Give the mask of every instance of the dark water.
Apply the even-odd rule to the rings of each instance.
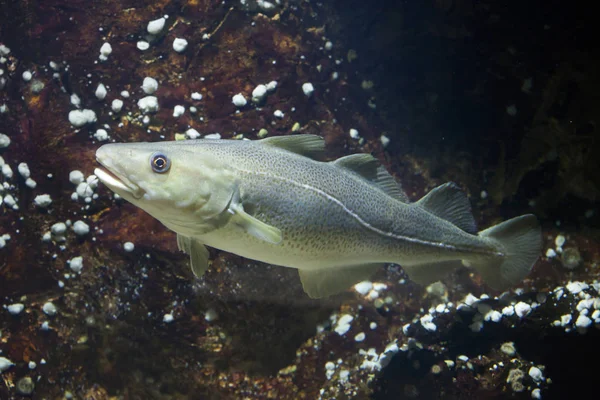
[[[593,391],[600,316],[598,226],[600,183],[597,136],[599,89],[595,15],[588,6],[561,2],[428,1],[283,1],[277,3],[199,0],[124,1],[0,1],[0,238],[0,399],[326,399],[398,399],[563,398]],[[95,152],[102,143],[171,140],[194,136],[192,129],[202,136],[218,133],[223,139],[253,139],[302,133],[323,136],[328,160],[356,153],[371,153],[388,169],[413,202],[443,182],[454,181],[466,192],[480,230],[523,213],[535,213],[542,226],[544,247],[528,278],[505,293],[491,290],[474,271],[460,267],[432,287],[411,282],[398,265],[387,265],[366,282],[339,295],[316,300],[305,295],[296,270],[264,264],[210,248],[211,267],[203,277],[194,279],[187,256],[178,251],[175,234],[137,207],[116,198],[107,187],[94,181]],[[148,95],[141,87],[146,76],[157,80],[158,111],[144,114],[137,101]],[[251,100],[255,87],[277,81],[277,86],[258,101]],[[148,22],[168,15],[163,30],[148,34]],[[92,109],[96,119],[76,126],[81,115],[71,111]],[[172,48],[175,38],[186,38],[188,46],[180,54]],[[236,107],[231,98],[241,92],[248,104]],[[310,81],[315,91],[307,97],[301,86]],[[175,105],[186,107],[182,116],[174,116]],[[83,184],[71,172],[82,171]]]

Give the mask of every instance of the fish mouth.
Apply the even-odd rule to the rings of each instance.
[[[105,169],[99,168],[94,169],[94,173],[101,182],[120,195],[130,195],[135,199],[139,199],[144,195],[144,190],[137,185],[133,183],[128,179],[112,170],[100,160],[97,157],[97,162],[101,164]]]

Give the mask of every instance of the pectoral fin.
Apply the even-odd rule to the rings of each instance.
[[[177,239],[178,248],[190,256],[191,268],[195,277],[199,278],[205,273],[209,265],[209,253],[205,245],[204,245],[195,239],[178,234]]]
[[[358,282],[369,279],[377,269],[384,264],[367,264],[359,266],[320,270],[299,270],[300,278],[305,292],[312,298],[320,298],[339,293],[349,288]]]
[[[246,213],[240,203],[232,202],[229,210],[234,214],[233,221],[247,233],[258,239],[274,244],[279,244],[282,240],[282,232],[277,228],[267,224]]]

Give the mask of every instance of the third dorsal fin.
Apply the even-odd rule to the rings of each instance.
[[[472,215],[469,201],[465,193],[455,183],[449,182],[433,189],[415,204],[433,214],[452,223],[467,232],[473,234],[477,233],[477,229],[475,221]]]

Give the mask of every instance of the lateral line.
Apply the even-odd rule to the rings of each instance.
[[[401,240],[412,243],[429,246],[436,247],[453,251],[461,251],[458,247],[444,243],[424,240],[396,234],[392,232],[384,231],[370,224],[359,215],[348,207],[342,202],[324,191],[307,184],[303,184],[287,178],[274,176],[267,173],[251,171],[239,169],[239,171],[249,174],[259,175],[282,181],[297,187],[303,188],[311,191],[326,199],[331,201],[343,209],[347,213],[357,220],[362,226],[380,235],[397,240]]]

